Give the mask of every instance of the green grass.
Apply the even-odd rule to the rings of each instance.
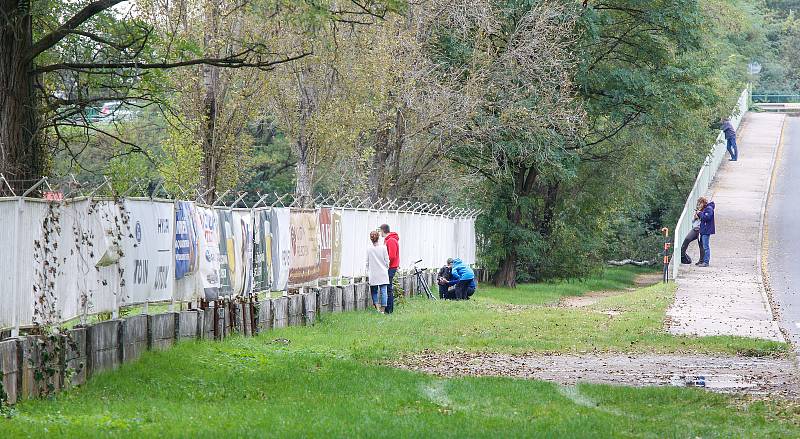
[[[419,298],[411,300],[390,317],[366,312],[322,316],[322,322],[313,328],[288,328],[252,338],[235,337],[223,342],[185,342],[167,352],[147,352],[140,361],[91,379],[86,386],[43,401],[28,401],[17,405],[9,419],[0,419],[0,437],[264,437],[774,437],[800,437],[800,414],[790,405],[727,397],[687,388],[633,388],[593,385],[565,387],[539,381],[498,378],[468,378],[446,379],[381,366],[383,360],[422,350],[480,350],[500,352],[612,350],[616,351],[705,352],[765,354],[786,352],[786,345],[725,337],[695,339],[669,336],[661,330],[664,310],[672,293],[671,287],[656,286],[605,299],[588,309],[568,310],[548,306],[563,296],[630,285],[635,271],[608,271],[606,279],[567,284],[525,286],[517,293],[498,289],[482,288],[470,302],[433,302]],[[602,313],[610,308],[622,313],[612,318]]]

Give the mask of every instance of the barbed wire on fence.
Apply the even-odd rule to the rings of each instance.
[[[148,198],[152,200],[191,201],[215,207],[241,208],[250,209],[274,207],[309,208],[332,207],[330,208],[413,213],[421,213],[452,218],[475,218],[481,213],[481,209],[426,202],[420,200],[393,198],[377,198],[347,194],[339,196],[319,193],[311,199],[309,205],[303,205],[304,196],[291,193],[280,195],[274,192],[268,193],[226,190],[211,202],[205,198],[214,191],[214,187],[203,190],[197,187],[189,189],[173,184],[173,191],[169,191],[162,180],[133,179],[125,190],[120,192],[113,187],[111,179],[105,175],[100,183],[79,182],[73,174],[60,178],[43,177],[37,180],[25,180],[32,182],[25,192],[18,194],[13,190],[13,183],[19,180],[9,180],[0,173],[0,199],[7,198],[27,197],[44,199],[50,201],[67,201],[83,197],[88,198],[108,197],[113,198]],[[249,195],[255,195],[257,202],[251,206],[247,204],[246,199]]]

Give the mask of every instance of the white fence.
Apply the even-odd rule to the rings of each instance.
[[[471,264],[475,262],[475,232],[473,214],[447,215],[447,209],[432,209],[435,213],[398,210],[378,210],[321,206],[311,209],[276,207],[245,209],[203,205],[192,201],[176,201],[145,198],[77,198],[56,202],[18,197],[0,199],[0,244],[5,250],[0,255],[0,328],[17,328],[46,323],[57,323],[101,312],[116,313],[120,307],[155,302],[213,300],[225,296],[245,296],[266,291],[284,291],[289,287],[314,284],[323,279],[354,278],[364,276],[369,232],[386,223],[400,236],[401,269],[410,268],[414,262],[421,259],[420,269],[442,266],[448,257],[458,257]]]
[[[720,133],[698,174],[693,187],[686,201],[682,212],[674,231],[673,256],[670,262],[672,278],[677,279],[680,267],[680,250],[683,240],[690,230],[698,198],[705,195],[713,182],[714,177],[726,155],[726,141],[723,133]],[[737,130],[748,109],[750,89],[745,89],[741,94],[737,104],[730,117],[730,121]]]

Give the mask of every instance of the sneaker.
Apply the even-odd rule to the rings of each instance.
[[[700,267],[709,267],[709,264],[705,263],[701,263],[696,266]]]

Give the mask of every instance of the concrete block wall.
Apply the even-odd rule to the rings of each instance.
[[[272,299],[273,321],[273,328],[283,328],[288,326],[288,303],[289,299],[285,296]]]
[[[2,373],[2,379],[0,382],[2,384],[6,397],[7,403],[12,404],[16,403],[19,392],[19,381],[21,381],[20,362],[18,355],[19,352],[17,339],[6,339],[0,343],[0,373]]]
[[[214,331],[216,320],[216,310],[214,305],[208,305],[210,306],[202,311],[203,315],[202,323],[203,325],[202,329],[201,338],[212,340],[215,338],[215,331]]]
[[[148,341],[149,349],[154,350],[165,350],[172,346],[175,342],[177,313],[169,312],[168,313],[148,315]]]
[[[344,309],[344,288],[339,286],[334,286],[330,291],[330,304],[331,312],[336,313],[341,313]]]
[[[303,324],[303,299],[302,294],[294,294],[288,296],[288,326],[299,326]]]
[[[149,320],[147,315],[137,315],[123,319],[121,322],[122,326],[122,339],[121,343],[122,353],[122,362],[129,362],[138,359],[142,353],[149,349],[149,341],[148,336]]]
[[[122,357],[122,350],[120,342],[122,320],[110,320],[92,325],[88,327],[87,336],[87,364],[88,372],[90,376],[106,370],[111,370],[116,369],[120,365]]]
[[[10,403],[40,395],[48,383],[36,378],[36,368],[41,366],[44,351],[52,358],[58,357],[58,368],[50,380],[53,390],[84,384],[92,375],[115,369],[124,363],[135,361],[147,350],[166,350],[180,340],[203,339],[223,339],[236,331],[247,336],[292,325],[315,325],[324,314],[368,308],[372,306],[369,286],[365,281],[344,286],[328,286],[307,289],[304,293],[251,302],[234,302],[227,300],[208,305],[205,309],[147,315],[135,315],[126,318],[106,321],[70,330],[58,337],[25,336],[0,340],[0,371],[3,377],[0,381]],[[416,280],[413,276],[407,275],[396,279],[408,296],[417,294]],[[429,273],[427,278],[434,286],[435,273]]]
[[[64,353],[65,371],[69,372],[68,376],[65,376],[65,385],[67,388],[84,384],[88,378],[87,355],[87,328],[76,328],[66,332],[64,344]]]
[[[342,297],[343,311],[354,311],[356,308],[356,296],[355,285],[351,284],[343,287],[342,290]]]
[[[265,332],[273,328],[273,320],[272,301],[269,299],[259,301],[258,332]]]
[[[204,325],[203,321],[204,317],[204,313],[197,310],[187,310],[178,313],[177,318],[176,338],[179,340],[197,339],[202,338],[202,336]]]
[[[302,304],[304,324],[308,326],[312,326],[316,324],[318,314],[317,303],[318,292],[314,291],[310,291],[312,292],[305,293],[301,295],[303,300]]]
[[[355,310],[362,310],[366,308],[367,285],[364,283],[359,283],[354,285],[355,291]]]
[[[252,325],[251,302],[243,302],[242,305],[243,330],[244,336],[253,336]]]

